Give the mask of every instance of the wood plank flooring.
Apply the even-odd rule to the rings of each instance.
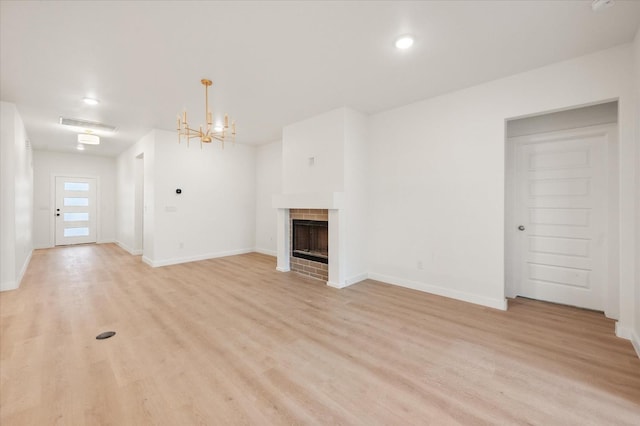
[[[0,294],[0,419],[2,425],[51,425],[332,424],[359,425],[451,424],[640,425],[640,363],[629,342],[614,336],[614,322],[595,312],[523,299],[511,300],[507,313],[368,280],[340,291],[294,273],[276,273],[274,258],[257,253],[153,269],[113,244],[68,247],[35,251],[20,290]],[[115,337],[99,342],[94,336],[109,329],[118,332]]]

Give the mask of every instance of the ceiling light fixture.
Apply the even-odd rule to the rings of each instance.
[[[100,144],[100,140],[99,136],[91,134],[85,133],[83,134],[78,134],[77,138],[79,144],[99,145]]]
[[[83,100],[83,101],[85,104],[94,106],[98,104],[99,104],[100,101],[96,99],[88,97],[84,97]]]
[[[592,3],[592,9],[594,12],[598,12],[606,9],[611,7],[615,4],[615,0],[593,0]]]
[[[414,40],[412,36],[408,35],[406,35],[399,37],[395,42],[395,46],[396,48],[404,50],[409,48],[414,44]]]
[[[197,130],[190,128],[187,119],[187,111],[182,112],[182,118],[178,116],[177,121],[178,141],[181,142],[183,136],[185,137],[188,145],[190,139],[196,137],[200,138],[201,144],[201,148],[203,143],[211,143],[214,139],[220,141],[224,149],[224,142],[230,139],[234,142],[236,133],[235,121],[231,121],[231,126],[229,126],[229,118],[227,114],[224,115],[224,123],[222,127],[213,127],[213,122],[212,113],[209,107],[208,96],[208,88],[212,85],[212,81],[207,79],[202,79],[201,83],[205,88],[205,115],[206,127],[204,131],[202,126]]]

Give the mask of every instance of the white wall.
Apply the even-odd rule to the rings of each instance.
[[[34,248],[46,248],[55,246],[55,176],[88,177],[97,177],[98,216],[97,221],[97,243],[115,242],[115,190],[116,186],[115,173],[115,158],[106,157],[45,151],[36,150],[33,154],[34,170]]]
[[[135,193],[136,157],[143,153],[144,169],[144,227],[143,260],[154,266],[158,266],[204,259],[252,251],[255,244],[256,221],[255,162],[255,149],[249,146],[228,144],[221,150],[218,144],[205,145],[201,150],[198,143],[192,143],[189,149],[185,143],[177,144],[175,133],[154,129],[134,146],[119,156],[117,160],[118,204],[118,243],[127,250],[135,251],[136,197]],[[178,188],[182,190],[181,194],[175,194]]]
[[[18,288],[31,258],[33,246],[33,170],[31,149],[27,145],[27,135],[20,115],[14,104],[4,102],[0,102],[0,291]]]
[[[277,249],[277,211],[272,206],[272,199],[273,195],[282,193],[282,141],[276,141],[256,148],[256,226],[255,249],[259,252],[275,256]]]
[[[283,194],[340,192],[344,191],[344,109],[340,108],[284,127],[283,132]],[[314,158],[314,165],[309,164],[309,158]]]
[[[118,156],[116,160],[116,241],[119,246],[133,254],[142,254],[141,245],[147,258],[154,258],[154,234],[155,228],[154,213],[154,189],[155,131],[151,131],[133,146]],[[139,195],[135,192],[139,185],[142,176],[143,190],[142,202],[138,199]],[[135,227],[145,224],[140,238],[140,230]],[[137,209],[143,208],[141,212]],[[142,220],[139,219],[142,213]]]
[[[154,264],[166,264],[214,257],[252,251],[255,244],[255,205],[256,201],[255,184],[255,148],[243,145],[226,143],[223,151],[218,143],[208,144],[201,150],[197,143],[192,143],[190,148],[176,142],[175,132],[156,131],[155,140],[156,159],[155,170],[155,217],[156,223]],[[183,189],[181,195],[174,193],[177,188]]]
[[[371,226],[369,243],[370,277],[498,308],[504,308],[504,160],[505,120],[550,111],[560,110],[618,98],[620,109],[620,225],[634,229],[634,113],[631,95],[631,50],[629,44],[559,63],[370,116],[370,194]],[[628,299],[634,266],[633,242],[621,242],[620,278],[625,287],[621,292],[621,323],[626,327],[630,326],[633,308]]]
[[[368,210],[367,201],[368,186],[367,163],[368,116],[352,109],[345,108],[344,149],[344,183],[345,215],[346,223],[345,227],[346,235],[345,247],[346,251],[345,279],[347,285],[366,279],[368,270],[367,259],[367,251],[368,233],[367,228],[369,217],[372,212]]]

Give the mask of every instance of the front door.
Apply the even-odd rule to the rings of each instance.
[[[65,245],[97,242],[96,227],[96,178],[59,177],[59,175],[56,179],[56,205],[55,218],[56,222],[55,233],[55,245]]]
[[[607,134],[601,130],[571,131],[553,133],[551,137],[534,136],[521,138],[516,146],[516,258],[516,279],[519,283],[519,295],[532,298],[603,311],[605,306],[605,281],[607,274],[607,261],[606,214],[607,208],[606,175]]]

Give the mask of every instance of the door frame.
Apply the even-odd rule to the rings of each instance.
[[[56,247],[55,242],[55,237],[56,225],[55,221],[56,207],[56,178],[60,177],[77,178],[86,178],[95,179],[96,183],[96,244],[102,243],[101,232],[101,194],[100,177],[95,175],[90,175],[54,172],[50,174],[50,203],[49,240],[49,247]]]
[[[575,137],[586,135],[600,134],[606,138],[606,147],[605,152],[606,160],[605,185],[607,193],[607,207],[605,211],[605,252],[607,257],[605,261],[605,273],[606,281],[604,291],[604,299],[605,315],[610,318],[618,319],[620,306],[619,295],[619,240],[620,236],[619,221],[619,198],[618,123],[611,123],[564,130],[540,133],[509,138],[505,137],[505,227],[504,231],[505,295],[508,299],[515,297],[520,293],[519,282],[516,278],[520,268],[518,260],[519,236],[516,231],[517,197],[516,166],[517,162],[516,149],[518,145],[541,143],[561,139],[560,136]]]

